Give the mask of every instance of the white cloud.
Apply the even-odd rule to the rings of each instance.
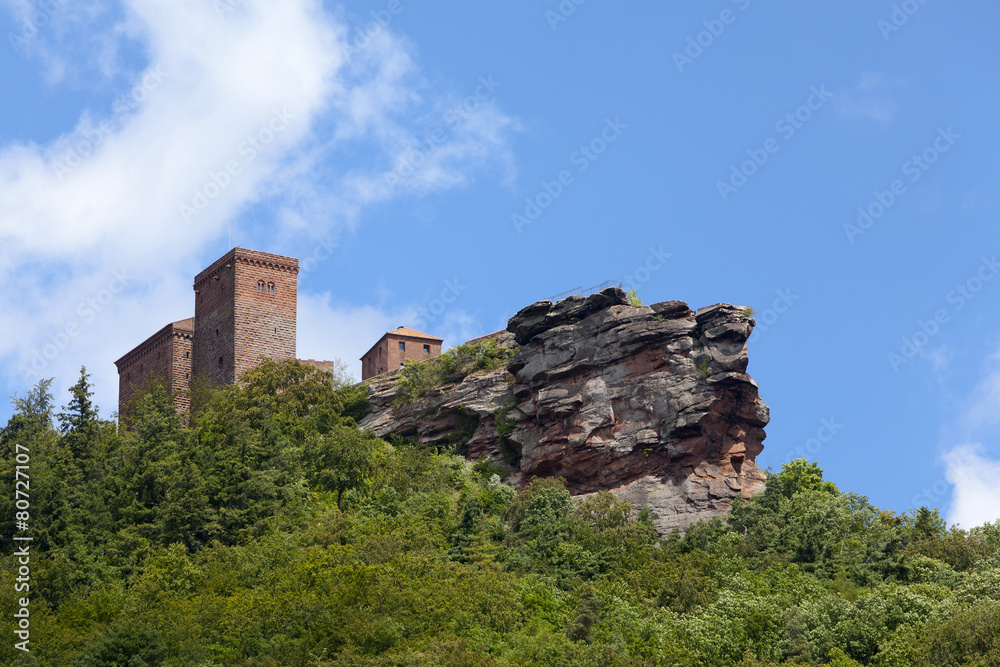
[[[995,426],[1000,420],[1000,368],[996,367],[997,356],[993,355],[994,368],[979,381],[965,401],[966,406],[960,420],[960,424],[965,433],[973,433],[984,428]]]
[[[947,479],[953,486],[952,501],[948,516],[949,523],[962,525],[966,529],[1000,519],[1000,487],[996,484],[1000,476],[1000,458],[990,446],[990,440],[1000,419],[1000,362],[1000,350],[985,362],[992,367],[976,384],[971,393],[963,398],[957,419],[944,430],[946,446],[942,459],[945,466]]]
[[[421,167],[395,187],[387,187],[387,175],[412,156],[442,111],[466,98],[429,89],[414,60],[412,46],[385,28],[377,31],[364,49],[346,49],[349,30],[313,0],[243,0],[223,17],[205,0],[124,0],[124,16],[111,16],[101,3],[73,3],[28,45],[48,69],[51,85],[77,85],[59,73],[87,65],[118,94],[110,109],[80,109],[77,125],[47,143],[21,142],[0,146],[0,277],[9,288],[0,294],[0,357],[11,385],[26,388],[36,380],[17,369],[31,369],[42,352],[42,376],[57,376],[58,392],[73,382],[81,363],[90,367],[106,412],[114,407],[118,383],[112,361],[172,320],[192,315],[191,277],[224,250],[226,222],[254,204],[266,204],[273,217],[265,233],[309,254],[316,238],[330,238],[357,225],[365,208],[397,196],[416,196],[465,185],[475,172],[492,169],[509,181],[515,172],[508,137],[519,125],[501,111],[492,93],[477,100],[476,111],[452,124]],[[353,349],[393,318],[374,309],[326,308],[306,294],[302,299],[303,353],[322,356]],[[125,40],[135,41],[147,59],[139,68],[123,59]],[[115,269],[130,277],[114,295],[105,292]],[[5,0],[14,12],[30,18],[32,5],[21,0]],[[45,347],[61,341],[68,325],[74,333],[57,353],[44,356]],[[244,245],[266,234],[251,228],[240,232]],[[313,322],[330,334],[322,344],[308,328]],[[82,304],[102,297],[101,312]]]
[[[857,85],[838,91],[835,100],[836,108],[841,115],[848,118],[866,118],[882,124],[888,124],[893,118],[898,108],[897,104],[891,95],[891,91],[898,89],[905,84],[901,81],[887,81],[881,74],[873,73],[864,73]]]
[[[967,529],[1000,519],[1000,487],[996,484],[1000,476],[1000,462],[985,455],[982,446],[977,444],[962,444],[954,448],[943,457],[947,471],[947,479],[954,486],[952,503],[948,516],[949,523],[956,524]]]

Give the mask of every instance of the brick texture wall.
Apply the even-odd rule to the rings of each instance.
[[[441,355],[442,341],[438,339],[430,339],[411,336],[400,335],[389,332],[362,358],[362,381],[384,372],[391,372],[399,370],[405,360],[424,361]],[[424,346],[428,346],[430,352],[424,352]],[[399,349],[400,343],[403,343],[404,349]]]
[[[297,287],[298,259],[239,248],[235,248],[198,275],[193,283],[196,294],[195,319],[194,372],[219,385],[235,383],[246,370],[257,365],[261,356],[278,361],[295,358],[296,349]]]
[[[116,362],[119,373],[119,414],[123,415],[137,392],[153,379],[163,380],[178,410],[187,410],[189,405],[186,393],[192,368],[192,345],[194,334],[194,319],[187,319],[167,325]]]
[[[194,280],[195,302],[195,317],[168,325],[117,361],[120,379],[119,414],[124,413],[124,408],[150,378],[159,378],[167,383],[179,411],[186,412],[190,407],[187,394],[191,378],[196,374],[219,386],[237,382],[244,372],[257,365],[261,356],[278,361],[296,358],[297,290],[298,259],[235,247],[199,274]]]
[[[297,295],[297,276],[299,268],[297,259],[260,252],[240,249],[236,256],[235,291],[235,320],[234,379],[238,380],[243,373],[259,364],[261,356],[277,361],[296,359]]]
[[[195,292],[195,335],[193,349],[193,374],[204,378],[219,386],[234,382],[234,361],[232,352],[235,346],[234,291],[235,275],[234,262],[235,248],[196,276],[193,287]]]

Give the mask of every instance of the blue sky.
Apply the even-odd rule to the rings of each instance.
[[[55,377],[60,405],[82,364],[92,371],[102,412],[110,416],[118,400],[114,360],[169,321],[193,314],[192,276],[227,250],[230,218],[235,244],[298,257],[301,262],[299,356],[346,359],[360,376],[359,356],[386,330],[404,324],[439,334],[450,344],[505,327],[506,318],[534,300],[612,279],[634,285],[646,303],[679,298],[696,308],[722,302],[753,305],[759,313],[749,367],[773,415],[760,464],[774,468],[799,455],[820,462],[831,480],[895,511],[931,504],[965,527],[999,517],[1000,347],[998,197],[1000,7],[985,0],[809,3],[748,0],[677,3],[534,0],[515,3],[426,3],[392,0],[335,4],[306,1],[206,0],[95,2],[3,0],[0,18],[0,265],[0,377],[6,395],[22,394],[42,377]]]

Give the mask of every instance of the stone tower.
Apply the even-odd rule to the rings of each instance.
[[[194,318],[189,318],[168,325],[115,362],[119,372],[119,413],[123,415],[138,391],[153,378],[163,381],[179,411],[186,412],[190,408],[187,392],[189,386],[192,368],[191,354],[194,335]]]
[[[218,385],[235,383],[244,372],[257,365],[261,356],[277,361],[296,359],[297,279],[298,259],[240,248],[234,248],[198,275],[194,280],[195,302],[193,353],[193,375],[202,377]]]

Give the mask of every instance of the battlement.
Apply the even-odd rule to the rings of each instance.
[[[275,271],[282,271],[297,275],[299,268],[298,259],[254,250],[239,248],[234,248],[227,253],[197,275],[194,280],[193,288],[197,292],[209,281],[214,279],[218,280],[222,271],[227,271],[237,263],[249,267],[253,267]]]

